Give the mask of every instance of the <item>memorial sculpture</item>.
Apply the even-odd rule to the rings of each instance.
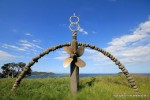
[[[72,36],[73,38],[71,42],[65,44],[61,44],[47,49],[43,52],[39,54],[39,55],[35,57],[26,65],[24,69],[19,76],[15,81],[15,82],[12,88],[12,91],[16,91],[16,90],[19,85],[21,81],[24,77],[26,74],[26,73],[30,68],[33,65],[42,57],[51,52],[64,47],[64,50],[71,56],[67,58],[66,58],[63,64],[65,68],[66,67],[69,65],[70,65],[70,69],[71,87],[71,92],[73,93],[77,93],[79,85],[79,68],[81,68],[85,66],[86,65],[84,61],[79,58],[80,57],[83,55],[84,51],[85,48],[87,47],[97,51],[101,53],[105,56],[106,56],[112,60],[121,70],[126,77],[131,87],[132,88],[136,91],[138,91],[138,88],[135,82],[135,81],[129,73],[123,64],[116,58],[113,55],[106,51],[93,45],[92,45],[85,43],[78,43],[77,38],[77,32],[78,32],[80,28],[79,23],[79,17],[74,14],[74,15],[70,17],[70,25],[69,27],[72,32],[73,35]],[[72,28],[75,26],[75,29]]]

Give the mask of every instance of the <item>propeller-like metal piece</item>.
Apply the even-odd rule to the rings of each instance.
[[[73,58],[66,58],[63,64],[64,67],[66,68],[73,60]]]
[[[77,58],[77,62],[75,62],[75,65],[79,67],[84,67],[86,64],[84,61],[79,58]]]
[[[80,46],[77,50],[77,56],[79,57],[83,55],[84,51],[84,47],[82,46]]]
[[[73,51],[72,48],[68,47],[64,47],[64,49],[67,53],[71,55],[72,53],[73,55]]]
[[[84,52],[84,48],[85,47],[81,46],[77,49],[77,52],[73,52],[73,49],[70,47],[64,47],[64,49],[69,55],[70,53],[70,57],[65,59],[64,63],[63,64],[64,67],[66,67],[71,64],[71,63],[74,59],[78,59],[75,61],[75,65],[79,67],[84,67],[86,65],[84,61],[79,58],[78,57],[82,56]]]

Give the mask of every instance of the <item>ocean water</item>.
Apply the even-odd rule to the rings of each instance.
[[[67,74],[54,74],[52,75],[38,75],[40,76],[36,75],[32,75],[27,77],[28,78],[58,78],[69,77],[71,75]],[[82,78],[86,77],[99,76],[103,76],[114,75],[118,75],[116,74],[80,74],[79,77]]]
[[[52,75],[38,75],[40,76],[36,75],[32,75],[27,77],[28,78],[34,79],[35,78],[59,78],[68,77],[71,75],[67,74],[54,74]],[[82,78],[87,77],[100,76],[113,76],[117,75],[117,73],[115,74],[116,73],[102,74],[92,74],[86,73],[88,74],[80,74],[79,77]],[[143,75],[150,76],[150,73],[141,73],[139,74],[136,75]]]

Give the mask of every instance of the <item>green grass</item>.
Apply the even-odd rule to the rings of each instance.
[[[126,80],[125,76],[102,76],[98,77],[80,78],[80,83],[79,92],[76,94],[71,94],[70,87],[70,78],[56,78],[36,79],[23,79],[18,89],[15,93],[11,92],[10,91],[14,82],[15,82],[15,79],[0,79],[0,100],[150,100],[150,77],[148,76],[133,76],[138,86],[140,91],[138,92],[134,92],[130,87]],[[145,97],[131,97],[127,96],[123,97],[116,97],[112,96],[115,94],[139,94],[148,95]]]

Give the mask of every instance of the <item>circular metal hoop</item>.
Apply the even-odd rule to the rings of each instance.
[[[75,23],[71,23],[69,26],[69,28],[71,31],[79,31],[80,29],[80,25]],[[74,30],[70,27],[72,27],[72,25],[76,25],[77,29],[75,30]]]
[[[69,20],[71,24],[78,24],[80,20],[79,21],[79,17],[75,16],[71,16]],[[76,18],[78,20],[76,22],[72,21],[73,18]]]

